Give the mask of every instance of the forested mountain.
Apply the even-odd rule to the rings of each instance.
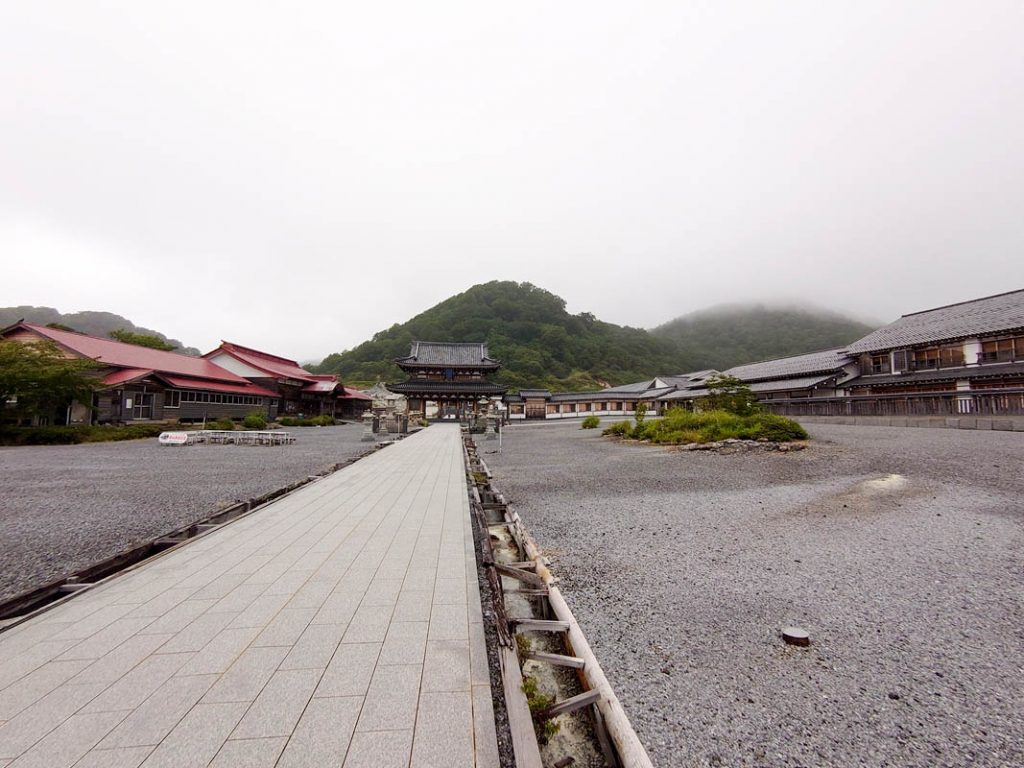
[[[655,337],[644,330],[601,322],[589,313],[569,314],[562,298],[528,283],[496,281],[476,286],[446,300],[402,324],[395,325],[352,350],[328,356],[320,365],[308,367],[318,373],[339,373],[346,383],[358,384],[405,379],[392,360],[408,354],[412,340],[467,342],[488,342],[490,354],[504,364],[496,379],[512,387],[544,387],[579,390],[638,380],[658,372],[674,372],[692,368],[696,361],[668,340]]]
[[[825,310],[800,308],[769,308],[761,306],[723,305],[682,316],[652,330],[652,335],[674,342],[690,356],[701,361],[701,366],[721,370],[737,365],[837,347],[853,342],[873,331],[874,327]]]
[[[112,331],[126,330],[131,333],[157,337],[179,348],[174,351],[192,355],[199,355],[200,351],[196,348],[184,347],[180,341],[168,338],[163,334],[153,330],[137,326],[127,319],[119,315],[107,312],[95,311],[86,311],[64,314],[51,307],[20,306],[0,308],[0,329],[23,319],[27,322],[39,325],[55,324],[82,333],[107,338]]]
[[[395,325],[352,350],[330,355],[318,365],[306,366],[316,373],[339,373],[345,382],[356,385],[405,379],[392,359],[407,355],[412,341],[488,342],[490,354],[504,363],[496,379],[512,387],[544,387],[563,390],[578,390],[625,383],[661,374],[673,374],[706,368],[723,370],[735,365],[840,346],[866,335],[873,328],[835,314],[816,310],[729,306],[683,316],[650,332],[601,322],[590,313],[568,314],[563,299],[530,283],[494,282],[479,285],[444,301],[404,323]]]

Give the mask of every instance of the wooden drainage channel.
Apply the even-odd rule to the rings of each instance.
[[[534,726],[534,718],[544,721],[569,712],[588,710],[605,764],[622,768],[654,768],[652,763],[573,615],[558,588],[543,556],[517,514],[491,484],[492,474],[479,454],[472,436],[463,434],[472,515],[476,517],[480,551],[493,599],[502,675],[516,768],[545,768]],[[522,670],[516,648],[516,633],[527,631],[550,633],[561,638],[565,653],[529,652],[528,658],[533,661],[574,669],[583,692],[556,702],[543,711],[532,714],[524,691]],[[520,562],[496,562],[491,531],[504,528],[527,559]],[[538,616],[534,618],[509,617],[505,595],[512,592],[528,598]],[[506,590],[502,582],[503,576],[520,582],[519,589]],[[553,763],[549,768],[561,768],[572,765],[573,759],[569,757]]]
[[[381,443],[361,453],[335,464],[321,474],[310,475],[303,479],[246,501],[239,501],[196,522],[160,536],[144,544],[94,564],[69,576],[53,581],[0,602],[0,633],[60,604],[108,580],[144,564],[150,560],[253,512],[262,506],[293,492],[299,488],[328,476],[385,447],[392,443]]]

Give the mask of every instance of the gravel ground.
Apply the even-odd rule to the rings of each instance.
[[[614,442],[575,423],[516,425],[505,430],[503,454],[493,455],[494,443],[479,443],[499,490],[509,496],[561,577],[567,598],[653,760],[658,766],[1024,766],[1024,433],[810,425],[811,447],[799,453],[717,455]],[[794,624],[809,630],[813,645],[805,649],[784,645],[779,630]],[[873,483],[893,472],[907,478]]]
[[[356,423],[333,427],[292,429],[297,438],[295,445],[275,447],[200,445],[181,447],[160,447],[155,439],[83,445],[0,448],[0,600],[76,571],[204,517],[227,503],[255,497],[321,471],[373,445],[361,442],[362,427]]]

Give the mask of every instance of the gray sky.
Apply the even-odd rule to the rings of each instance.
[[[1024,7],[1019,1],[555,3],[197,3],[9,2],[0,11],[0,306],[31,304],[112,311],[206,350],[224,338],[306,360],[347,348],[475,283],[495,279],[527,280],[565,297],[572,312],[589,311],[611,322],[647,327],[724,300],[802,300],[876,319],[1024,287]]]

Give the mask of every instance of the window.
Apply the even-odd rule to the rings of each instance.
[[[955,367],[963,365],[963,350],[961,345],[947,345],[940,347],[934,347],[913,350],[913,366],[915,370],[922,370]]]
[[[982,349],[979,361],[983,363],[992,362],[1004,362],[1024,358],[1024,337],[1016,337],[992,340],[982,342]]]
[[[180,407],[181,392],[176,390],[169,390],[165,392],[164,403],[164,408],[176,408]]]
[[[869,368],[872,374],[890,373],[890,358],[889,354],[882,354],[880,355],[874,355],[870,356]]]

